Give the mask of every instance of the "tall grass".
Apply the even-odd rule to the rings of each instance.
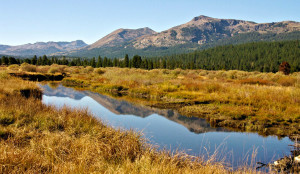
[[[0,84],[4,83],[5,88],[0,88],[0,94],[3,94],[0,101],[0,173],[230,173],[255,173],[255,171],[248,169],[243,169],[233,172],[226,169],[221,163],[217,163],[212,160],[204,161],[201,158],[189,156],[183,153],[177,153],[173,154],[165,151],[158,151],[141,138],[140,134],[132,131],[128,131],[116,130],[110,127],[106,126],[100,121],[95,118],[86,110],[77,110],[66,108],[57,109],[51,106],[47,106],[41,103],[41,101],[34,98],[24,98],[18,93],[12,93],[10,92],[29,87],[34,87],[33,82],[27,83],[18,87],[14,84],[17,80],[20,84],[22,80],[9,76],[5,73],[0,73]]]
[[[188,70],[174,69],[176,70],[159,69],[149,70],[122,68],[97,68],[78,66],[80,67],[72,67],[53,65],[51,66],[37,66],[37,72],[44,69],[48,72],[50,68],[55,68],[55,73],[59,68],[61,73],[64,72],[69,76],[62,81],[66,85],[91,90],[95,92],[116,94],[134,102],[142,102],[147,105],[165,108],[169,107],[181,111],[182,114],[204,117],[215,123],[215,126],[221,126],[234,127],[246,131],[258,131],[262,134],[267,135],[273,134],[281,136],[292,134],[298,134],[300,129],[300,104],[299,100],[300,96],[300,73],[296,72],[287,76],[281,73],[271,73],[247,72],[234,70],[226,71]],[[209,108],[213,104],[214,111],[211,109],[201,112],[193,112],[202,108]],[[241,109],[247,108],[244,112]]]
[[[174,70],[147,70],[123,68],[102,68],[99,74],[95,69],[94,73],[85,73],[83,67],[76,67],[80,73],[69,74],[72,76],[64,80],[68,82],[71,78],[74,82],[79,80],[84,84],[85,88],[97,92],[116,92],[132,97],[130,100],[138,102],[144,102],[144,104],[166,108],[171,106],[179,111],[183,114],[204,117],[210,120],[218,120],[215,126],[220,126],[235,127],[243,130],[252,131],[260,131],[261,134],[273,134],[281,136],[298,133],[300,129],[299,125],[300,119],[300,73],[294,73],[287,76],[281,73],[267,73],[236,71],[238,70],[224,71],[188,70],[182,70],[178,69]],[[205,108],[208,110],[201,112],[195,112],[199,108]],[[208,109],[211,105],[215,110]],[[146,97],[147,101],[140,101]],[[209,104],[209,106],[202,106]]]

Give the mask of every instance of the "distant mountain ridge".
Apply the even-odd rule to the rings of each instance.
[[[250,42],[284,40],[295,40],[300,39],[300,22],[288,21],[268,23],[257,23],[249,21],[230,19],[217,19],[201,15],[184,24],[176,26],[161,32],[148,32],[147,34],[134,34],[134,37],[127,39],[121,39],[118,35],[123,29],[116,30],[93,44],[87,47],[68,53],[69,55],[76,56],[84,56],[89,57],[101,55],[101,56],[114,57],[122,57],[126,54],[135,54],[151,56],[155,56],[169,54],[175,54],[189,52],[198,49],[202,49],[225,44],[237,44]],[[109,39],[109,42],[114,44],[98,44],[103,43]],[[137,30],[130,30],[132,36]]]
[[[219,19],[201,15],[184,24],[182,24],[161,32],[156,32],[147,27],[138,29],[118,29],[107,35],[90,45],[85,44],[83,41],[63,42],[38,42],[34,44],[29,44],[17,46],[0,45],[0,54],[25,56],[28,55],[61,55],[81,57],[87,57],[106,56],[111,58],[116,57],[124,57],[125,54],[132,56],[136,54],[143,56],[158,56],[185,53],[200,49],[210,48],[215,46],[233,44],[239,44],[251,42],[267,41],[300,40],[300,22],[289,21],[266,23],[257,23],[249,21],[230,19]]]
[[[151,29],[147,27],[143,28],[137,29],[136,30],[132,29],[120,29],[116,30],[111,33],[100,39],[94,43],[88,46],[87,49],[90,49],[97,48],[105,46],[106,47],[111,47],[119,45],[121,43],[130,41],[139,37],[147,35],[150,36],[156,33],[156,32]]]
[[[27,44],[15,46],[4,45],[0,45],[0,54],[3,54],[17,56],[28,56],[37,55],[39,56],[44,55],[48,55],[59,52],[66,52],[87,46],[87,44],[81,40],[75,40],[77,41],[67,42],[51,42],[53,41],[47,42],[37,42],[33,44]]]
[[[238,34],[253,32],[257,32],[263,34],[270,32],[278,34],[279,33],[285,33],[295,31],[300,31],[300,23],[295,22],[291,21],[287,21],[275,23],[264,23],[260,24],[252,22],[240,20],[230,19],[218,19],[205,16],[194,17],[191,21],[186,23],[172,28],[154,35],[150,36],[142,37],[133,42],[133,47],[140,49],[146,48],[150,46],[163,47],[168,47],[177,45],[181,44],[192,43],[196,43],[200,45],[207,43],[213,42],[217,40],[234,36]]]

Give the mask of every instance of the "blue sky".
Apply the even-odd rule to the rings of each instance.
[[[17,45],[42,41],[71,41],[79,39],[84,41],[89,44],[93,43],[102,37],[119,28],[128,28],[132,29],[148,27],[156,31],[162,31],[174,26],[189,22],[194,16],[204,15],[217,18],[226,18],[247,20],[260,23],[267,22],[276,22],[286,20],[291,20],[300,22],[300,0],[146,0],[50,0],[0,0],[0,7],[1,11],[0,20],[0,44]]]

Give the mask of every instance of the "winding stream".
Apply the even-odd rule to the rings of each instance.
[[[290,147],[293,143],[288,137],[280,139],[272,136],[263,137],[255,133],[247,133],[235,132],[222,128],[212,128],[208,122],[204,119],[192,117],[185,117],[171,110],[165,110],[147,107],[140,105],[133,104],[123,100],[118,100],[104,95],[98,94],[88,91],[77,91],[71,88],[64,87],[60,85],[56,88],[52,88],[48,85],[39,85],[43,90],[43,95],[42,102],[48,105],[54,105],[59,108],[65,105],[77,108],[88,108],[89,111],[105,123],[115,128],[131,129],[143,132],[143,136],[149,140],[152,144],[157,145],[160,150],[164,148],[173,151],[175,150],[184,151],[189,154],[196,156],[200,155],[208,158],[214,155],[216,160],[223,160],[229,163],[231,167],[234,167],[247,164],[250,165],[258,161],[266,163],[270,162],[290,153]],[[251,155],[255,155],[254,159]]]

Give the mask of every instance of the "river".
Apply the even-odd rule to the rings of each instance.
[[[265,163],[271,162],[285,155],[289,155],[291,150],[290,145],[294,143],[287,137],[279,139],[274,136],[269,136],[265,137],[261,136],[256,133],[234,132],[223,128],[214,128],[204,119],[193,117],[185,117],[172,110],[165,110],[153,108],[131,103],[123,100],[119,100],[108,96],[87,91],[78,91],[60,85],[54,88],[47,85],[39,84],[43,91],[42,102],[47,105],[53,105],[59,108],[65,105],[74,108],[87,108],[93,115],[101,120],[106,124],[115,128],[130,129],[142,132],[144,138],[148,139],[150,143],[156,146],[160,149],[165,149],[173,151],[184,151],[190,155],[199,156],[206,158],[213,158],[218,161],[223,161],[230,166],[234,168],[238,166],[250,165],[254,166],[257,161]]]

